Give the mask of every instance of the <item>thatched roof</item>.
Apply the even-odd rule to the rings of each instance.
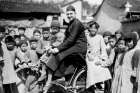
[[[7,0],[9,1],[5,0],[1,0],[3,1],[0,1],[0,12],[25,12],[23,13],[37,12],[52,13],[58,13],[58,14],[62,12],[60,8],[57,4],[51,3],[46,3],[48,4],[44,3],[37,3],[29,2],[31,3],[23,2],[13,1]]]

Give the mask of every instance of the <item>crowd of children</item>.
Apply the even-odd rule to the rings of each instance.
[[[42,31],[35,29],[31,38],[28,38],[25,34],[26,28],[22,27],[19,27],[18,30],[19,35],[18,33],[17,35],[14,29],[10,30],[8,30],[8,34],[6,34],[6,28],[2,27],[0,27],[0,36],[1,44],[0,48],[1,52],[0,53],[1,71],[2,71],[1,76],[1,84],[1,88],[0,93],[28,93],[29,91],[31,92],[33,88],[33,86],[32,87],[29,85],[33,85],[34,82],[34,87],[36,87],[35,85],[39,85],[38,87],[43,84],[37,84],[39,83],[46,78],[46,71],[45,66],[40,62],[45,61],[46,61],[48,56],[48,48],[52,46],[58,46],[63,40],[64,36],[63,32],[60,32],[60,26],[59,22],[54,20],[52,23],[50,28],[48,27],[42,28]],[[24,81],[25,86],[24,90],[22,90],[18,89],[17,78],[23,79],[21,80]],[[38,89],[32,93],[40,93],[36,91],[43,91]],[[37,81],[36,84],[34,81]],[[5,62],[6,59],[7,62]],[[1,64],[5,63],[4,64],[4,65]]]
[[[139,51],[140,50],[139,43],[139,31],[133,31],[125,33],[123,33],[120,31],[115,32],[115,34],[110,33],[112,32],[106,31],[102,34],[103,35],[97,34],[99,26],[99,24],[93,21],[89,23],[89,29],[88,27],[89,34],[87,34],[88,46],[86,61],[87,65],[87,72],[86,87],[87,89],[82,93],[96,93],[95,90],[98,89],[103,89],[103,87],[102,85],[104,81],[104,93],[139,93],[139,87],[140,89],[139,82],[139,71],[140,73],[139,66],[139,60],[140,56]]]

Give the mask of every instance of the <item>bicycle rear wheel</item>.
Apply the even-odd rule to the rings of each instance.
[[[85,90],[86,86],[86,70],[85,69],[81,69],[77,74],[74,79],[72,83],[72,86],[74,89],[73,93],[80,93],[80,92]]]

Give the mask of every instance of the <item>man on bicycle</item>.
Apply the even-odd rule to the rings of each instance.
[[[75,54],[77,54],[83,57],[85,57],[87,49],[87,40],[85,34],[85,29],[83,25],[76,17],[76,12],[74,7],[73,6],[69,6],[68,8],[67,6],[66,13],[67,17],[69,20],[68,28],[66,29],[65,33],[65,37],[63,43],[62,42],[59,46],[51,48],[49,52],[51,53],[51,55],[46,63],[46,65],[49,69],[48,70],[49,75],[48,76],[48,85],[51,82],[52,74],[56,71],[58,67],[62,62],[64,59],[70,55]]]

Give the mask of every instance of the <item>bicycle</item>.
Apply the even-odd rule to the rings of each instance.
[[[84,64],[83,66],[83,63],[81,67],[81,65],[76,66],[76,69],[75,67],[74,72],[71,76],[68,82],[66,84],[65,80],[64,82],[57,82],[57,80],[52,81],[51,85],[53,85],[49,88],[48,92],[42,92],[45,93],[79,93],[85,90],[86,86],[86,65]],[[70,59],[73,59],[71,58],[75,59],[76,57],[76,59],[80,56],[78,55],[74,55],[74,58],[72,56],[72,58],[70,56]],[[78,61],[83,62],[85,62],[85,59],[81,59],[79,60],[78,58]]]

